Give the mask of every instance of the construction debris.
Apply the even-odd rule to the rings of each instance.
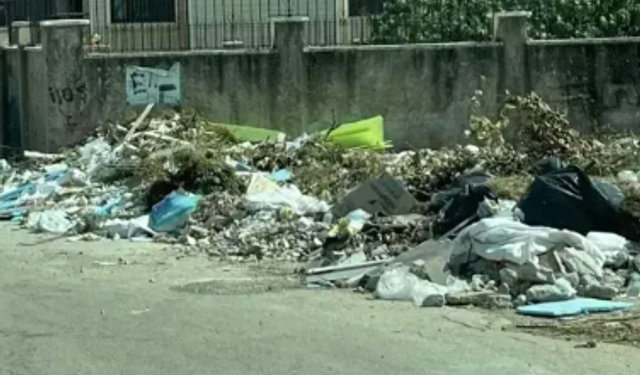
[[[48,232],[75,240],[118,239],[156,241],[234,261],[259,261],[265,259],[307,262],[304,278],[307,284],[359,287],[385,299],[413,301],[417,306],[476,305],[491,308],[525,307],[540,302],[572,301],[577,296],[607,300],[640,295],[640,260],[637,244],[640,236],[640,138],[611,135],[583,136],[571,128],[565,117],[542,102],[536,95],[511,98],[497,123],[473,117],[468,135],[475,144],[438,150],[385,151],[382,118],[378,117],[289,140],[280,133],[211,123],[183,114],[157,115],[151,105],[130,125],[110,124],[81,145],[60,155],[26,152],[21,160],[0,160],[0,218],[19,222],[33,231]]]

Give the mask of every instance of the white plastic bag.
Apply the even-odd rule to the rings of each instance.
[[[620,172],[617,174],[617,181],[621,184],[628,184],[630,185],[638,183],[638,176],[633,172],[629,170],[625,170]]]
[[[413,301],[413,289],[420,280],[414,275],[410,273],[408,268],[403,266],[398,266],[385,271],[380,278],[376,287],[376,295],[381,299],[385,300],[408,301]]]
[[[414,305],[418,307],[442,307],[445,303],[445,295],[447,292],[447,288],[443,286],[424,280],[418,280],[412,291],[412,297]]]
[[[11,169],[11,167],[9,163],[4,159],[0,159],[0,173],[4,173],[10,171]]]
[[[53,196],[58,194],[62,189],[60,185],[55,181],[47,182],[38,183],[32,191],[23,194],[17,199],[19,205],[25,205],[34,204],[38,202],[44,201]]]
[[[53,233],[58,234],[62,234],[66,233],[73,227],[73,223],[67,219],[65,211],[53,210],[37,212],[30,214],[27,224],[29,228],[37,232]]]
[[[273,191],[266,191],[254,194],[251,194],[246,197],[248,208],[253,211],[268,210],[277,210],[283,208],[290,208],[296,213],[301,215],[315,213],[323,213],[329,211],[329,205],[325,202],[309,196],[303,195],[295,185],[287,185]]]
[[[156,235],[154,231],[150,229],[148,225],[149,221],[149,215],[144,215],[139,217],[127,220],[119,219],[114,219],[108,220],[104,223],[102,228],[108,232],[110,238],[122,238],[131,239],[137,237],[152,237]]]
[[[112,148],[107,141],[102,138],[98,138],[89,142],[80,148],[79,151],[81,156],[79,160],[85,167],[87,175],[91,178],[100,178],[112,172],[103,166],[110,162],[113,157],[112,153]]]
[[[620,266],[627,260],[628,252],[628,247],[630,243],[627,239],[615,233],[599,232],[590,232],[586,237],[600,249],[606,258],[607,263]]]

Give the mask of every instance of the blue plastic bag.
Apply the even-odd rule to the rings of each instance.
[[[174,191],[153,207],[149,221],[149,225],[152,230],[156,232],[172,232],[178,230],[186,224],[190,216],[196,209],[200,196],[181,191]]]
[[[24,184],[20,186],[0,194],[0,202],[7,202],[16,200],[26,193],[32,193],[36,191],[36,185],[28,183],[29,184]]]

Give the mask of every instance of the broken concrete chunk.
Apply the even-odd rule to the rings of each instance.
[[[555,276],[553,270],[535,264],[530,262],[524,264],[517,268],[517,273],[519,281],[526,281],[534,283],[547,284],[555,284]]]
[[[526,293],[527,300],[534,302],[551,302],[568,300],[574,298],[576,294],[576,290],[572,287],[568,281],[564,279],[559,279],[552,285],[535,285],[529,288]]]
[[[462,306],[467,305],[482,306],[486,305],[488,297],[497,293],[490,291],[474,291],[472,292],[466,292],[446,295],[446,304],[453,306]]]
[[[604,285],[598,284],[589,284],[589,285],[582,287],[580,291],[580,295],[584,297],[606,300],[611,300],[618,295],[618,289],[611,286]]]
[[[562,260],[558,252],[554,251],[550,251],[539,255],[538,258],[539,266],[543,269],[550,270],[557,273],[566,273],[566,269],[562,263]]]
[[[485,289],[485,283],[487,280],[486,276],[477,274],[472,276],[471,283],[471,289],[474,291],[481,291]]]
[[[640,297],[640,273],[633,273],[630,278],[629,284],[627,292],[627,297],[634,298]]]
[[[495,294],[493,295],[489,295],[486,300],[487,302],[486,307],[494,309],[508,309],[513,308],[513,304],[510,296],[503,294]]]
[[[425,260],[419,259],[413,262],[410,267],[410,272],[415,275],[421,279],[426,280],[430,280],[429,271],[427,267],[427,263]]]
[[[556,276],[559,278],[564,279],[568,281],[572,287],[577,288],[580,282],[580,278],[578,274],[574,272],[570,273],[567,273],[559,275]]]
[[[581,286],[596,285],[600,284],[600,281],[594,276],[590,274],[584,274],[580,275],[580,281],[579,285]]]
[[[609,286],[617,290],[619,290],[623,287],[625,283],[625,279],[621,277],[610,269],[605,269],[603,273],[603,277],[602,284],[606,286]]]
[[[502,285],[501,283],[497,290],[498,293],[504,295],[511,295],[511,291],[508,285],[503,283]]]
[[[189,229],[190,231],[190,235],[198,239],[204,238],[208,236],[210,232],[209,231],[209,230],[203,227],[195,225],[191,225]]]
[[[522,306],[526,305],[528,301],[526,295],[522,294],[519,294],[513,301],[513,306],[516,307]]]
[[[394,259],[392,263],[396,264],[400,263],[414,268],[418,272],[420,273],[419,277],[441,285],[446,285],[446,281],[447,277],[450,273],[447,267],[452,251],[452,242],[448,241],[426,241],[410,250],[403,253]],[[416,265],[415,261],[419,261]]]
[[[636,272],[640,272],[640,253],[633,258],[633,262],[632,262],[634,266]]]
[[[511,268],[507,267],[504,267],[506,268],[502,268],[499,272],[500,278],[501,283],[507,286],[510,290],[516,289],[518,282],[518,276],[517,271]]]

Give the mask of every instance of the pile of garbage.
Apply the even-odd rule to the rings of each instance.
[[[126,239],[134,241],[158,241],[236,261],[274,259],[306,262],[305,273],[308,285],[351,286],[373,291],[382,299],[411,300],[421,306],[472,304],[506,307],[572,300],[577,296],[610,300],[625,292],[640,295],[640,259],[634,243],[640,241],[640,138],[617,134],[578,135],[562,114],[550,108],[535,94],[510,100],[497,121],[473,116],[469,131],[470,144],[446,149],[391,152],[384,138],[382,117],[334,127],[319,133],[288,140],[285,134],[269,130],[210,123],[190,114],[153,114],[152,104],[127,126],[112,123],[77,147],[58,154],[26,152],[20,160],[0,162],[0,218],[18,222],[34,231],[58,234],[73,240]]]

